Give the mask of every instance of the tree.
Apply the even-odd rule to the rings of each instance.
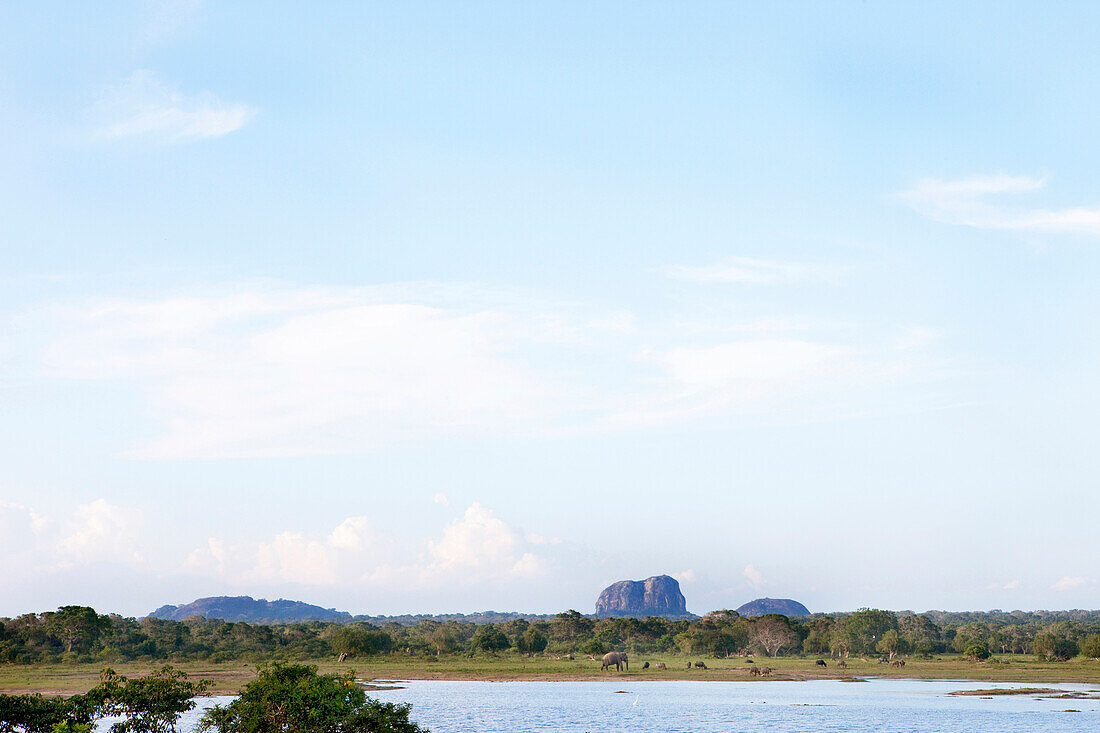
[[[789,623],[786,617],[778,614],[767,614],[757,618],[752,627],[752,635],[753,641],[763,647],[768,655],[774,657],[784,648],[794,645],[798,641],[798,637],[790,628]]]
[[[480,650],[492,653],[510,648],[510,643],[506,635],[502,632],[493,624],[490,623],[479,626],[471,641],[471,650],[474,651]]]
[[[897,630],[897,620],[893,613],[888,611],[864,608],[843,618],[842,625],[847,636],[851,651],[861,654],[874,654],[877,644],[889,630]]]
[[[533,625],[527,627],[519,637],[516,646],[519,651],[527,653],[540,653],[545,650],[548,642],[546,637]]]
[[[350,626],[339,626],[331,632],[330,643],[334,652],[338,654],[346,654],[350,656],[375,654],[389,650],[392,646],[392,638],[384,631],[366,626]]]
[[[881,653],[887,654],[889,659],[893,659],[897,654],[902,653],[908,650],[908,646],[904,638],[900,637],[896,630],[890,628],[883,636],[876,645],[876,650]]]
[[[93,608],[80,606],[62,606],[55,612],[48,615],[47,630],[59,638],[66,646],[66,652],[72,652],[75,646],[96,636],[109,624],[108,620],[99,616]]]
[[[574,649],[578,643],[586,638],[592,631],[594,625],[592,621],[575,610],[571,609],[555,615],[554,628],[556,633],[567,645],[570,649]]]
[[[1036,635],[1032,645],[1033,652],[1051,661],[1065,661],[1077,655],[1079,650],[1076,642],[1070,638],[1047,631]]]
[[[275,664],[261,670],[257,679],[248,684],[237,699],[226,706],[215,706],[205,713],[200,723],[200,730],[221,733],[285,733],[304,731],[311,733],[427,733],[408,719],[410,706],[382,702],[369,698],[355,684],[353,675],[318,675],[316,666]]]
[[[972,661],[983,661],[989,658],[991,654],[985,643],[976,641],[969,644],[963,652],[966,658]]]
[[[29,695],[0,695],[0,733],[13,733],[18,730],[27,733],[52,733],[58,726],[87,725],[92,719],[92,715],[85,704],[82,696],[75,696],[65,699],[59,697],[47,698],[37,694]]]
[[[203,693],[209,688],[209,683],[202,681],[190,681],[185,673],[167,665],[145,677],[128,679],[108,668],[101,671],[101,684],[88,693],[87,697],[94,702],[100,714],[124,716],[124,720],[111,726],[112,733],[175,733],[177,720],[181,714],[195,707],[194,697]]]

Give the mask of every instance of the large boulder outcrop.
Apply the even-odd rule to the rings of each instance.
[[[676,580],[668,575],[662,575],[649,578],[643,581],[621,581],[614,583],[603,590],[596,603],[596,616],[625,616],[634,617],[657,616],[676,618],[690,616],[686,609],[686,601]]]
[[[768,614],[780,614],[786,616],[810,616],[809,610],[801,603],[791,599],[758,598],[743,605],[736,609],[737,613],[744,617],[753,617]]]
[[[260,624],[274,624],[319,621],[346,623],[353,619],[349,613],[328,609],[302,602],[282,599],[271,601],[244,596],[233,597],[218,596],[202,598],[181,606],[165,605],[150,613],[151,617],[167,620],[182,620],[194,616],[231,621],[241,621]]]

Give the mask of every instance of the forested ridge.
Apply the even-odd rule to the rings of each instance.
[[[1054,661],[1078,656],[1100,657],[1100,611],[917,613],[865,609],[845,614],[822,614],[793,618],[772,614],[747,619],[730,610],[716,611],[696,620],[593,618],[571,610],[541,621],[518,618],[501,623],[423,620],[414,625],[316,622],[270,625],[191,618],[181,621],[102,614],[84,606],[66,606],[57,610],[0,620],[0,663],[17,664],[141,661],[253,661],[318,659],[330,656],[497,654],[598,654],[614,649],[724,657],[745,654],[831,656],[835,657],[955,654],[984,659],[990,655],[1035,654]]]

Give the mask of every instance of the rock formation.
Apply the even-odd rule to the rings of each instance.
[[[806,616],[811,614],[804,605],[791,599],[758,598],[743,605],[736,609],[737,613],[745,617],[753,617],[768,614],[780,614],[786,616]]]
[[[183,606],[165,605],[156,610],[149,616],[167,620],[182,620],[194,616],[231,621],[244,621],[252,623],[292,623],[308,621],[325,621],[346,623],[352,620],[351,614],[298,601],[284,600],[269,601],[245,596],[234,597],[219,596],[198,599]]]
[[[651,577],[643,581],[621,581],[614,583],[603,590],[596,603],[595,611],[598,616],[627,616],[634,617],[657,616],[672,618],[681,618],[690,616],[686,609],[686,601],[675,578],[665,575]]]

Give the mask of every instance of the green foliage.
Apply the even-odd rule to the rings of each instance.
[[[490,623],[479,626],[475,632],[471,641],[471,651],[482,651],[493,653],[508,649],[511,645],[506,635],[496,627],[496,625]]]
[[[1087,635],[1082,641],[1080,645],[1080,652],[1083,656],[1091,658],[1100,658],[1100,633]]]
[[[125,716],[124,720],[111,726],[112,733],[170,733],[175,731],[175,724],[181,714],[195,707],[194,697],[208,690],[208,683],[190,681],[185,673],[167,665],[161,669],[141,678],[125,678],[107,667],[101,674],[101,684],[87,695],[96,702],[98,710],[103,714]]]
[[[981,642],[972,642],[967,646],[963,652],[967,659],[974,661],[983,661],[990,658],[991,654],[989,650],[985,644]]]
[[[680,649],[694,656],[725,656],[743,653],[763,643],[773,617],[742,618],[732,611],[720,610],[695,620],[654,618],[592,618],[572,610],[544,619],[506,618],[491,625],[460,620],[412,619],[412,623],[385,622],[382,626],[359,622],[345,624],[325,622],[267,625],[192,618],[182,622],[147,618],[139,620],[113,615],[100,615],[85,606],[67,606],[55,611],[0,620],[0,663],[31,664],[63,662],[147,662],[305,660],[348,655],[440,655],[479,652],[504,653],[510,646],[524,654],[581,652],[596,655],[616,648],[634,653],[667,652]],[[932,654],[952,649],[961,654],[974,641],[999,654],[1043,654],[1051,647],[1056,659],[1073,650],[1066,644],[1050,647],[1044,632],[1082,646],[1089,636],[1100,634],[1100,611],[1015,612],[895,614],[885,611],[864,609],[850,614],[819,615],[782,622],[775,654],[851,655]],[[1032,648],[1039,636],[1038,651]]]
[[[83,698],[76,696],[68,699],[58,698],[47,698],[40,695],[0,695],[0,733],[11,733],[20,730],[30,733],[51,733],[58,725],[73,724],[88,724],[91,720],[91,715],[84,709]]]
[[[1035,636],[1032,646],[1034,653],[1051,661],[1065,661],[1077,655],[1079,651],[1078,645],[1074,640],[1067,637],[1047,630]]]
[[[877,651],[876,647],[879,641],[883,639],[888,631],[897,631],[898,625],[897,620],[892,612],[874,609],[861,609],[843,618],[840,631],[844,643],[852,653],[863,654],[872,654]]]
[[[51,733],[91,733],[93,727],[89,724],[74,723],[70,720],[55,724],[51,730]]]
[[[519,651],[526,653],[540,653],[544,651],[548,644],[548,639],[534,626],[529,626],[518,638],[516,646]]]
[[[897,655],[905,652],[909,650],[908,644],[904,638],[899,635],[898,631],[894,629],[887,630],[876,645],[876,651],[887,655],[891,659]]]
[[[393,638],[385,632],[365,625],[350,625],[335,628],[330,635],[329,641],[335,654],[362,655],[370,655],[389,651],[393,646]]]
[[[201,730],[219,733],[280,733],[294,731],[308,731],[312,733],[419,733],[424,730],[408,720],[409,706],[380,702],[367,697],[355,684],[352,675],[318,675],[316,666],[275,664],[261,670],[258,678],[247,685],[239,697],[227,706],[216,706],[205,713],[200,724]]]
[[[55,612],[48,614],[46,627],[49,632],[63,641],[66,652],[72,652],[74,648],[96,637],[101,631],[109,626],[109,621],[104,617],[100,617],[91,607],[75,606],[62,606]]]

